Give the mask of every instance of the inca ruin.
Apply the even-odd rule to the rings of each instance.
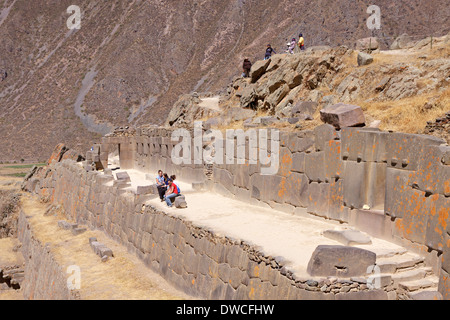
[[[417,12],[403,1],[381,1],[354,5],[362,10],[342,8],[332,14],[322,5],[317,5],[327,27],[318,27],[316,13],[298,25],[293,10],[273,29],[253,30],[267,16],[279,17],[286,9],[305,5],[304,0],[286,0],[277,5],[239,1],[183,2],[133,1],[111,4],[81,0],[77,3],[40,1],[43,10],[26,23],[37,27],[23,38],[15,36],[20,22],[32,14],[24,0],[0,0],[0,36],[6,47],[0,50],[0,130],[4,135],[0,151],[0,300],[159,300],[206,301],[393,300],[450,300],[450,41],[449,6],[442,1],[417,4],[424,13],[443,23],[425,29],[425,19],[404,28],[393,23]],[[352,34],[334,25],[342,17],[356,26]],[[50,29],[61,28],[62,36],[46,38]],[[184,305],[176,314],[196,314]],[[191,41],[188,49],[181,51],[182,43]],[[149,15],[155,19],[146,25]]]

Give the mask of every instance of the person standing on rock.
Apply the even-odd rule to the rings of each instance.
[[[242,77],[247,78],[251,77],[250,76],[250,72],[252,65],[252,64],[248,59],[244,59],[243,66],[243,72]]]
[[[270,44],[268,44],[267,47],[264,60],[266,60],[270,59],[272,54],[276,54],[275,50],[272,48]]]
[[[158,170],[158,175],[156,179],[156,183],[159,195],[161,202],[165,201],[164,200],[164,196],[167,190],[166,183],[164,177],[163,171],[162,170]]]
[[[300,32],[299,37],[298,45],[301,51],[305,50],[304,44],[304,40],[302,32],[301,34]]]

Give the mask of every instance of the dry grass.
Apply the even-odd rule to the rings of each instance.
[[[381,124],[380,129],[385,130],[391,130],[399,132],[412,133],[421,133],[427,124],[427,121],[433,120],[443,115],[450,110],[450,88],[440,94],[434,102],[434,108],[428,110],[424,109],[424,105],[429,102],[439,94],[431,93],[426,95],[414,96],[396,101],[376,102],[366,102],[362,101],[355,103],[362,107],[366,116],[369,121],[374,120],[381,120]]]
[[[33,234],[41,243],[50,243],[51,251],[63,270],[72,264],[81,267],[82,287],[80,292],[82,299],[91,300],[158,300],[188,299],[190,298],[169,286],[164,279],[150,270],[136,257],[128,253],[125,247],[118,244],[99,231],[88,231],[78,236],[73,236],[70,231],[61,230],[57,226],[57,222],[62,217],[44,216],[45,206],[34,199],[29,195],[24,195],[22,206],[27,215],[31,217],[30,221],[32,226]],[[89,237],[95,237],[101,242],[113,250],[115,257],[106,263],[102,263],[99,257],[94,253],[89,244]]]

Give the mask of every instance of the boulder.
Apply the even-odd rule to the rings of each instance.
[[[113,251],[101,243],[96,241],[91,241],[93,242],[90,242],[91,247],[95,253],[96,254],[102,258],[105,256],[112,257],[114,257]]]
[[[250,73],[251,82],[254,83],[258,81],[259,79],[266,71],[271,62],[270,58],[269,60],[262,60],[255,62],[252,66]]]
[[[356,50],[375,50],[379,48],[379,44],[377,38],[373,37],[370,37],[366,38],[360,39],[356,41]]]
[[[320,111],[321,119],[325,123],[333,125],[338,130],[345,127],[350,127],[365,126],[365,119],[364,114],[361,108],[362,107],[340,103],[335,105],[325,108]]]
[[[317,102],[307,101],[298,101],[292,108],[292,116],[295,117],[302,115],[307,115],[312,116],[316,112],[318,108],[318,104]]]
[[[240,104],[241,108],[249,108],[253,107],[255,100],[256,102],[257,95],[255,89],[253,85],[247,87],[242,90],[240,100]]]
[[[175,199],[174,204],[175,207],[180,209],[187,208],[187,203],[184,196],[180,196]]]
[[[60,162],[64,154],[68,149],[64,144],[60,143],[54,149],[52,154],[47,163],[47,165],[52,165],[50,164],[55,163]]]
[[[371,55],[364,52],[359,52],[358,55],[357,61],[359,66],[369,65],[369,64],[373,63],[373,58]]]
[[[255,116],[256,112],[254,110],[248,109],[244,109],[237,107],[232,107],[234,108],[230,108],[227,112],[227,116],[233,121],[242,121],[252,117]]]
[[[396,38],[392,44],[391,43],[390,49],[393,50],[404,49],[408,48],[412,46],[412,40],[410,36],[409,36],[405,33]]]
[[[317,247],[312,256],[307,268],[308,273],[312,276],[325,277],[334,277],[347,278],[352,277],[365,276],[369,267],[375,265],[376,259],[376,254],[370,251],[354,247],[321,245]]]

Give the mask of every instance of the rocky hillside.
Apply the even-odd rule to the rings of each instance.
[[[195,97],[184,97],[179,100],[169,115],[166,125],[173,126],[192,126],[194,120],[202,120],[213,127],[234,127],[281,126],[296,129],[310,128],[321,124],[320,110],[339,103],[351,104],[361,106],[364,111],[367,125],[374,125],[382,129],[414,133],[431,133],[441,137],[450,142],[446,120],[450,106],[450,35],[434,39],[434,49],[430,50],[429,42],[425,39],[409,45],[407,49],[384,51],[377,50],[368,56],[371,62],[361,66],[357,65],[358,57],[367,55],[343,46],[334,48],[311,50],[292,55],[283,54],[275,55],[269,60],[260,60],[253,65],[249,78],[238,77],[232,81],[221,100],[219,111],[202,107],[202,99]]]
[[[347,45],[352,48],[356,39],[371,35],[366,26],[368,4],[364,1],[329,1],[283,0],[279,1],[259,0],[160,1],[40,0],[0,0],[0,135],[0,160],[39,160],[47,158],[56,143],[67,140],[69,147],[86,148],[96,139],[118,125],[155,123],[161,124],[180,95],[196,91],[201,92],[221,90],[239,72],[243,58],[248,57],[254,61],[263,57],[265,45],[269,42],[279,51],[284,49],[286,39],[297,35],[301,31],[305,34],[307,46],[318,45]],[[382,29],[373,35],[383,37],[380,45],[387,46],[398,35],[405,33],[413,35],[444,35],[450,31],[448,3],[443,0],[378,0],[370,4],[378,4],[382,11]],[[75,4],[82,8],[81,30],[69,30],[67,7]]]

